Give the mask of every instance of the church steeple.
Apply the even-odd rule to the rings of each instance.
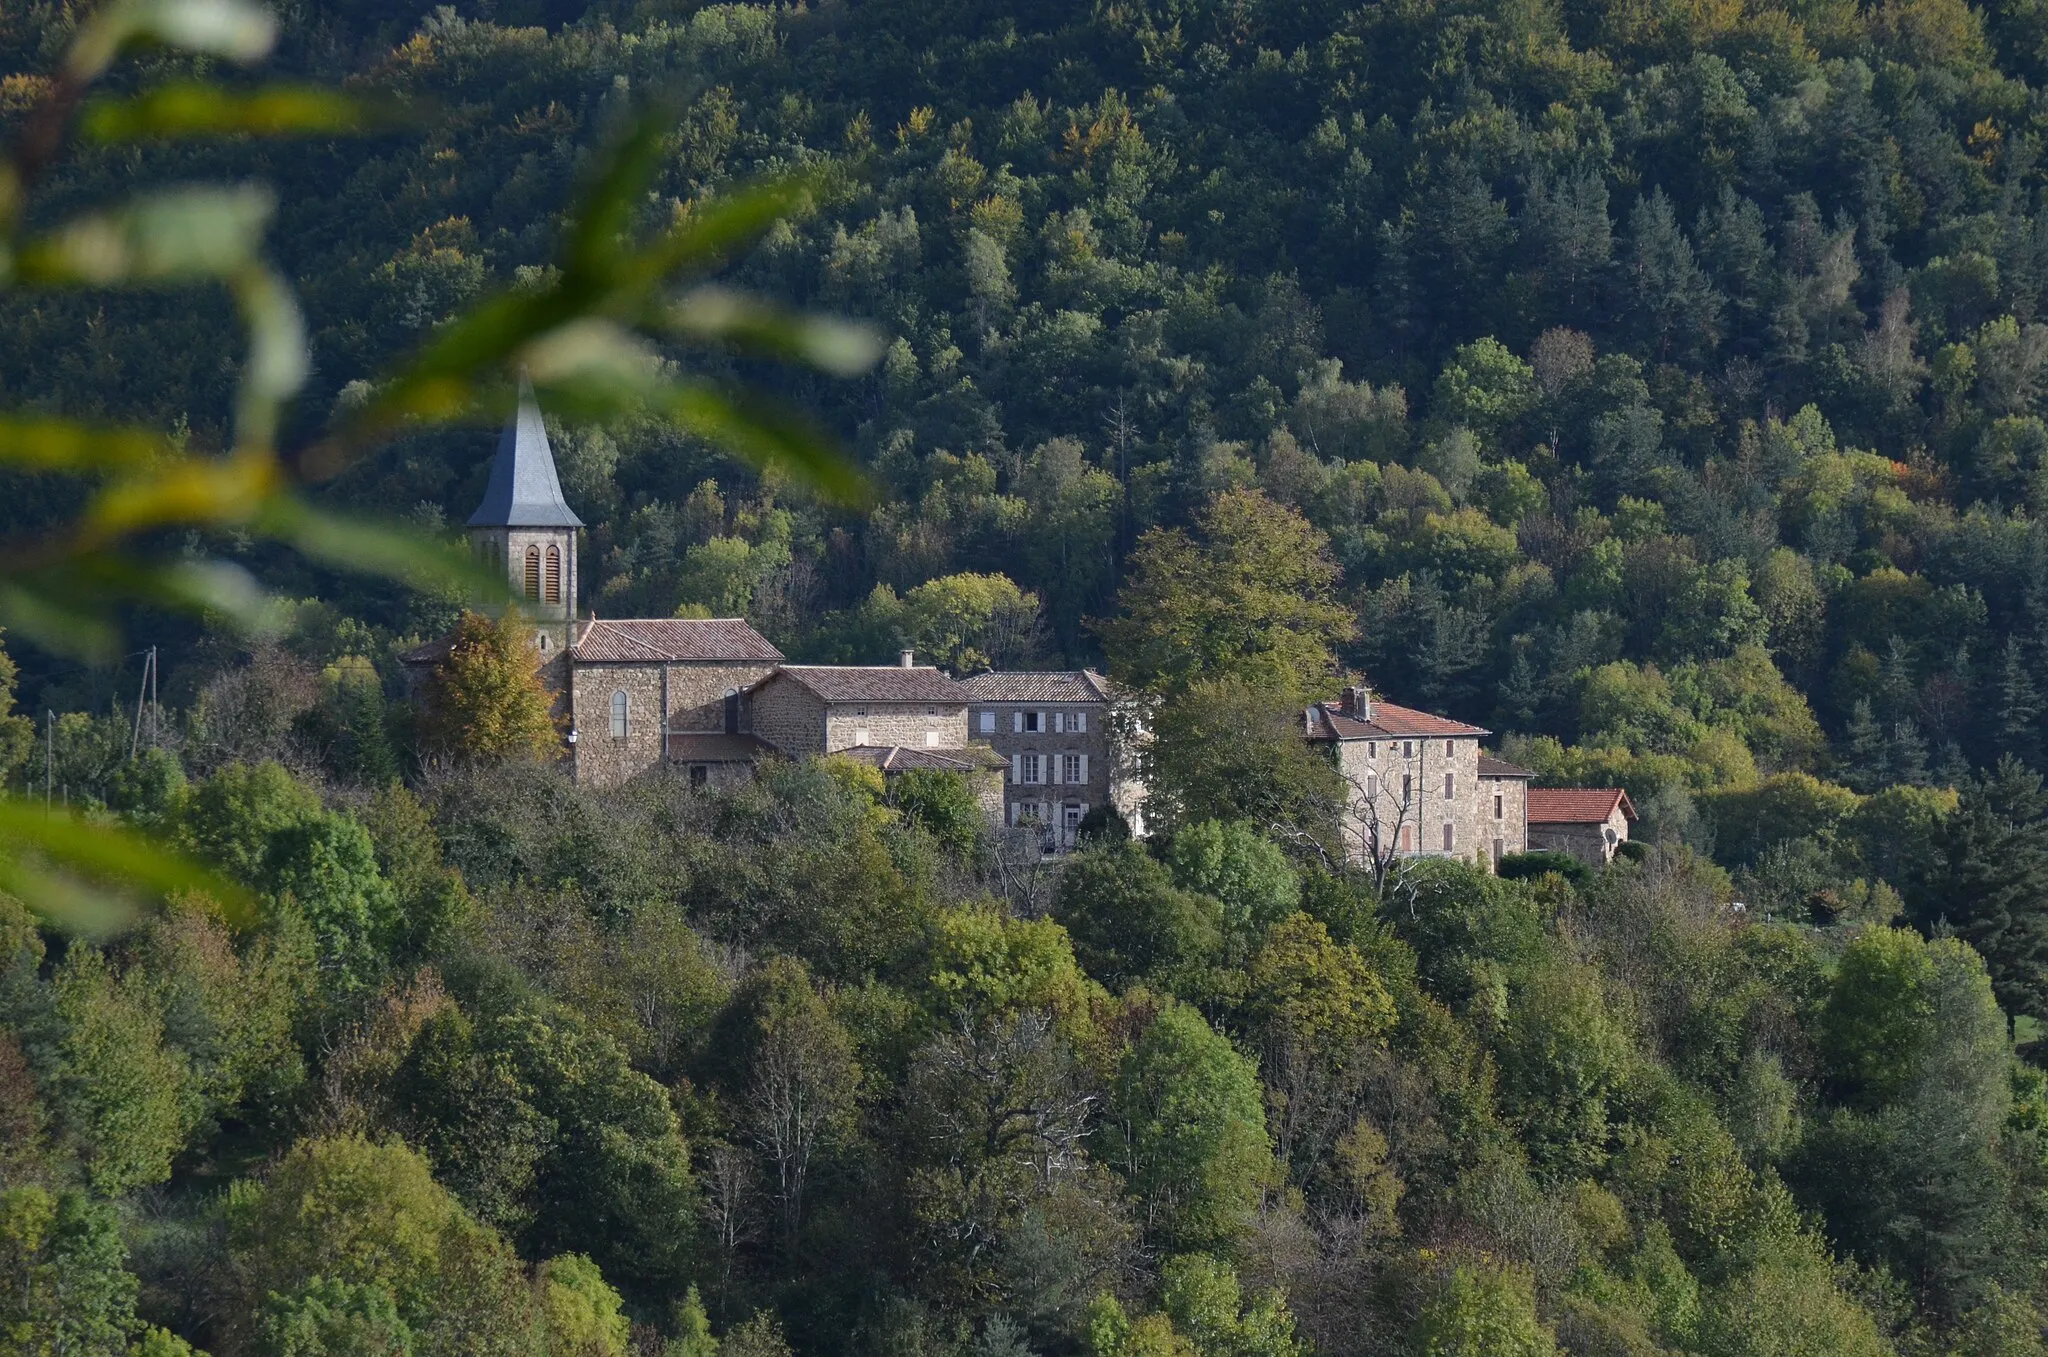
[[[482,501],[467,523],[474,551],[506,571],[513,593],[524,599],[526,612],[539,618],[565,622],[574,619],[577,587],[576,550],[577,529],[583,525],[564,499],[541,412],[529,381],[522,372],[517,406],[501,435]]]

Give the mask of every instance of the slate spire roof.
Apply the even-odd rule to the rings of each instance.
[[[541,414],[530,382],[522,372],[517,407],[501,436],[482,501],[467,523],[471,527],[582,527],[582,522],[565,502]]]

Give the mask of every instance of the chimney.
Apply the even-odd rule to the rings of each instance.
[[[906,669],[914,667],[914,650],[906,647],[899,651],[899,666]]]

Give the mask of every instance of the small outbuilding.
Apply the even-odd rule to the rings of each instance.
[[[1611,862],[1620,844],[1628,840],[1630,823],[1639,818],[1625,790],[1618,788],[1531,788],[1527,792],[1527,841],[1530,851],[1562,851],[1595,868]]]

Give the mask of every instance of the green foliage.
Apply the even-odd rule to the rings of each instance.
[[[898,775],[889,789],[892,802],[907,819],[928,831],[956,860],[972,860],[982,834],[986,816],[968,780],[960,774],[913,768]]]
[[[1167,977],[1207,961],[1217,953],[1222,939],[1223,909],[1218,900],[1177,887],[1172,873],[1140,844],[1127,840],[1092,846],[1075,855],[1062,870],[1052,912],[1070,935],[1077,960],[1090,975],[1116,987],[1149,977]]]
[[[1334,645],[1352,635],[1356,627],[1348,613],[1329,598],[1338,574],[1322,534],[1291,510],[1255,492],[1235,490],[1220,495],[1200,513],[1194,536],[1180,529],[1155,529],[1137,546],[1123,598],[1124,615],[1098,624],[1116,679],[1136,685],[1176,694],[1198,680],[1237,680],[1288,693],[1310,692],[1334,670]]]
[[[1224,937],[1232,953],[1241,956],[1266,930],[1295,911],[1300,899],[1299,881],[1280,850],[1248,823],[1205,820],[1180,829],[1174,836],[1167,856],[1176,880],[1182,887],[1222,902]]]
[[[1167,1001],[1119,1063],[1102,1138],[1104,1153],[1122,1174],[1154,1236],[1171,1249],[1211,1248],[1227,1244],[1246,1227],[1274,1169],[1256,1069],[1191,1008]]]
[[[140,1335],[134,1312],[137,1280],[126,1270],[127,1254],[113,1209],[74,1191],[54,1193],[40,1186],[26,1185],[0,1190],[0,1272],[10,1280],[0,1298],[0,1335],[9,1347],[20,1352],[123,1351],[127,1339]]]
[[[467,612],[458,624],[448,654],[436,664],[425,682],[422,706],[427,738],[451,757],[490,759],[552,756],[559,750],[559,734],[551,711],[552,701],[537,672],[538,655],[519,636],[516,615],[497,620]]]

